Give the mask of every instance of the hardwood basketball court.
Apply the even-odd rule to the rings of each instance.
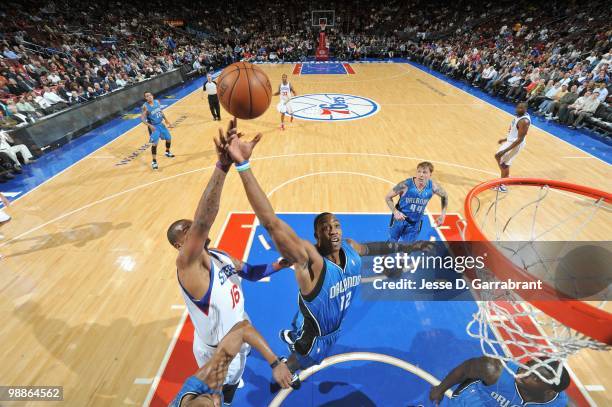
[[[159,156],[160,170],[152,172],[148,149],[126,165],[114,165],[147,141],[146,130],[141,124],[16,201],[9,210],[14,220],[1,229],[6,238],[0,244],[2,279],[0,285],[0,312],[2,316],[0,382],[6,385],[64,385],[64,406],[141,405],[145,400],[179,324],[183,321],[184,306],[176,280],[174,262],[176,253],[165,238],[166,227],[177,218],[191,217],[216,160],[212,138],[229,117],[222,111],[223,122],[212,122],[205,98],[199,89],[164,111],[171,122],[182,119],[172,131],[174,160]],[[281,133],[275,97],[269,110],[259,119],[239,122],[239,129],[248,134],[265,133],[252,161],[254,172],[278,212],[388,212],[383,196],[396,183],[413,174],[418,162],[428,160],[436,166],[433,176],[449,193],[449,212],[462,213],[466,193],[476,184],[499,176],[493,156],[512,119],[509,114],[410,65],[395,63],[351,64],[354,75],[292,75],[293,65],[261,65],[275,88],[284,72],[299,94],[336,93],[361,96],[379,103],[379,112],[359,120],[330,122],[296,120]],[[608,164],[532,125],[525,148],[512,166],[512,176],[562,180],[612,191]],[[612,357],[607,353],[584,351],[570,359],[570,365],[583,384],[605,390],[587,392],[599,406],[610,405]],[[229,212],[251,212],[237,173],[231,170],[226,181],[219,215],[210,236],[217,237]],[[583,239],[608,240],[612,232],[609,210],[604,210],[584,232]],[[575,199],[550,197],[543,217],[571,215]],[[435,197],[427,210],[438,213],[440,201]]]

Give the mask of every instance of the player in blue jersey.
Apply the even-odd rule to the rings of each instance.
[[[171,142],[171,136],[168,129],[173,127],[166,117],[163,111],[160,103],[156,100],[151,92],[145,92],[144,95],[146,101],[142,106],[141,120],[148,128],[150,136],[149,143],[151,143],[152,161],[152,169],[158,169],[158,164],[156,159],[157,149],[157,145],[160,138],[166,142],[166,149],[165,156],[171,158],[175,156],[170,152]],[[162,121],[166,123],[167,127],[162,123]]]
[[[170,403],[170,407],[186,407],[190,406],[207,407],[219,407],[223,401],[222,386],[231,362],[242,347],[243,343],[247,343],[259,351],[264,358],[271,366],[274,378],[281,387],[286,388],[290,386],[292,376],[286,364],[286,360],[277,357],[261,335],[247,320],[238,323],[227,333],[219,343],[212,357],[193,375],[188,377],[174,400]]]
[[[534,372],[522,378],[516,378],[505,369],[499,360],[487,357],[480,357],[467,360],[451,371],[441,383],[431,389],[429,397],[436,405],[464,407],[480,406],[487,407],[514,407],[534,405],[552,407],[564,407],[568,405],[568,398],[564,391],[570,385],[570,375],[563,366],[558,384],[549,384],[544,381]],[[539,366],[536,371],[548,380],[555,377],[549,367],[556,372],[559,367],[559,361],[543,361],[549,366]],[[444,396],[444,392],[457,384],[451,399],[441,402]],[[515,372],[519,372],[519,368],[513,362],[507,365]],[[526,365],[530,367],[536,362],[531,361]]]
[[[417,175],[397,184],[386,196],[386,202],[392,213],[392,217],[389,230],[389,241],[400,241],[410,242],[416,240],[421,229],[423,213],[429,201],[434,194],[440,196],[441,202],[441,214],[436,221],[436,225],[439,226],[443,224],[446,213],[448,198],[446,191],[438,184],[434,182],[431,178],[434,168],[430,162],[420,162],[417,167]],[[394,203],[393,198],[399,194],[399,199],[397,203]]]
[[[294,265],[295,274],[299,289],[298,299],[299,310],[292,330],[281,331],[281,337],[288,345],[292,353],[288,360],[288,366],[292,372],[320,363],[329,354],[341,331],[341,325],[361,280],[361,256],[408,252],[430,248],[429,242],[418,242],[407,244],[392,242],[377,242],[361,244],[349,239],[343,240],[342,229],[339,220],[331,213],[323,213],[317,216],[314,222],[314,230],[315,244],[300,238],[287,224],[277,217],[266,195],[259,185],[250,167],[248,160],[256,143],[263,137],[259,133],[253,141],[248,142],[241,140],[241,135],[233,135],[225,147],[234,162],[239,173],[249,201],[262,226],[267,230],[281,255]],[[293,387],[299,387],[299,376],[295,373]]]

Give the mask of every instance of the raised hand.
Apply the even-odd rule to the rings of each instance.
[[[259,132],[251,141],[246,141],[241,137],[245,136],[241,133],[236,133],[231,136],[226,149],[229,155],[235,163],[241,163],[248,160],[252,153],[254,148],[261,139],[262,139],[263,135]]]
[[[237,119],[233,119],[229,121],[227,131],[225,132],[220,128],[218,129],[219,133],[219,137],[214,139],[215,147],[217,156],[220,163],[224,168],[229,168],[233,162],[227,150],[227,146],[230,138],[237,133]]]

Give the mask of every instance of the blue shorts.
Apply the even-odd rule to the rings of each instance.
[[[183,398],[189,394],[199,396],[199,395],[208,394],[212,395],[217,394],[221,396],[221,402],[223,402],[223,396],[221,392],[216,390],[210,389],[210,387],[195,376],[191,376],[187,378],[178,394],[174,399],[169,405],[169,407],[179,407]]]
[[[405,221],[400,221],[393,219],[391,224],[389,228],[389,241],[393,241],[397,242],[401,240],[401,241],[408,242],[416,241],[421,230],[422,226],[422,220],[412,222],[404,220]]]
[[[157,144],[160,138],[163,140],[170,141],[171,139],[171,135],[169,131],[166,127],[165,125],[160,123],[161,124],[156,125],[152,125],[155,127],[155,131],[151,132],[149,127],[150,134],[150,138],[149,143],[156,144]]]
[[[300,367],[303,369],[320,364],[330,353],[332,348],[339,337],[341,329],[340,328],[324,336],[317,336],[310,340],[309,339],[310,344],[308,352],[305,354],[301,354],[294,349],[290,349],[300,363]]]

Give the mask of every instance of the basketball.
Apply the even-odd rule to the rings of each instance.
[[[262,115],[268,108],[271,102],[272,90],[268,76],[259,68],[247,62],[238,62],[230,65],[223,70],[217,80],[218,94],[221,105],[232,115],[241,119],[253,119]]]

